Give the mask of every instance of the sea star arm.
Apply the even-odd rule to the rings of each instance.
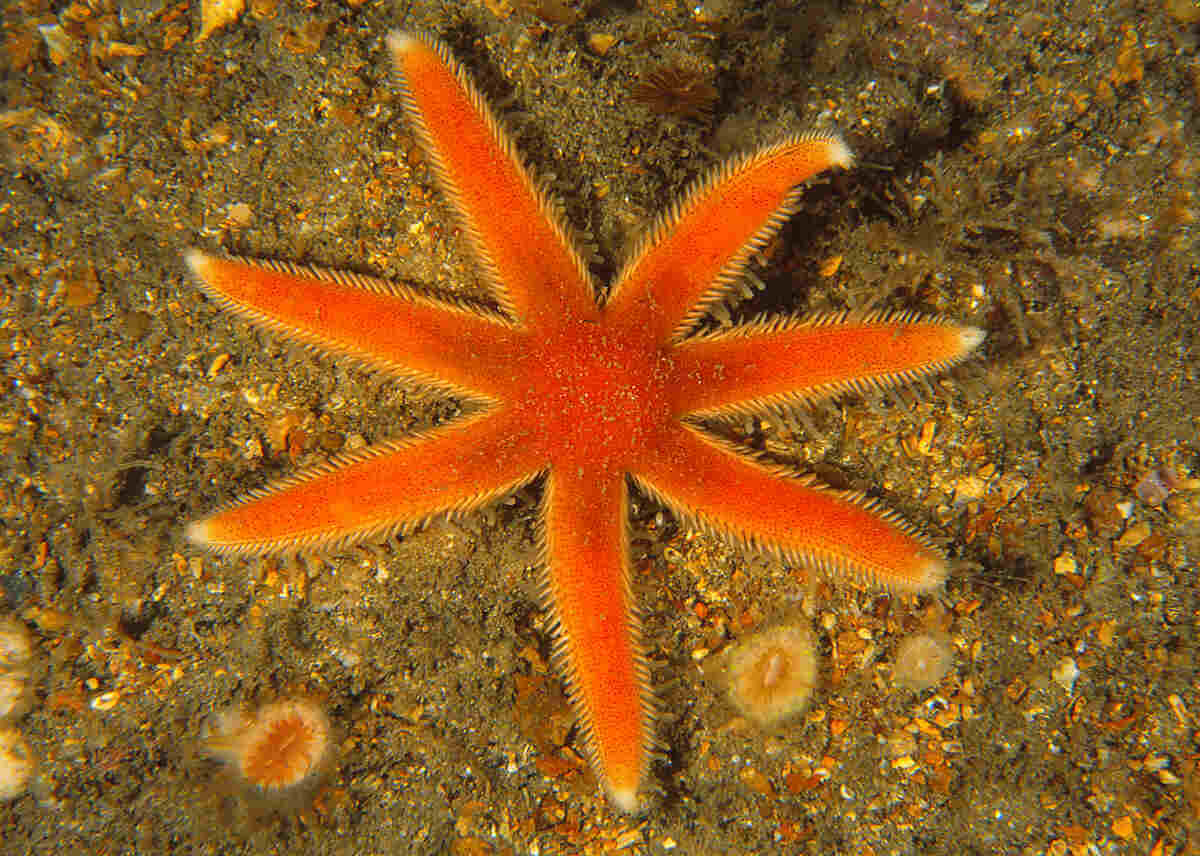
[[[853,161],[849,150],[837,136],[805,136],[790,139],[724,165],[700,182],[651,227],[618,278],[609,301],[609,312],[628,323],[651,326],[651,342],[679,341],[705,310],[739,276],[748,260],[794,212],[800,195],[799,184],[833,166],[848,167]]]
[[[892,514],[878,510],[876,503],[857,493],[839,492],[817,486],[809,479],[791,476],[740,456],[733,447],[690,426],[677,423],[660,438],[653,454],[640,461],[633,474],[638,485],[684,518],[754,546],[775,550],[787,559],[905,592],[922,592],[936,587],[946,576],[946,563],[941,554]]]
[[[440,513],[460,513],[480,506],[534,479],[546,465],[509,410],[498,408],[473,418],[464,419],[429,433],[381,445],[318,466],[255,493],[189,526],[187,534],[194,541],[216,551],[251,555],[287,553],[319,549],[404,530]]]
[[[909,313],[856,316],[840,313],[804,320],[768,321],[685,340],[674,349],[676,380],[669,388],[676,414],[703,412],[705,416],[761,410],[766,405],[808,403],[845,392],[892,386],[948,368],[966,358],[984,338],[983,331]]]
[[[553,468],[547,481],[545,497],[546,604],[556,621],[555,653],[580,722],[590,762],[613,803],[626,812],[637,809],[638,791],[648,768],[652,735],[650,687],[639,639],[639,625],[630,585],[627,487],[623,477],[563,466]]]
[[[433,163],[445,193],[461,221],[501,306],[520,321],[540,330],[559,324],[564,314],[596,315],[595,290],[584,262],[573,246],[560,213],[530,177],[513,145],[468,77],[441,42],[406,33],[392,33],[387,40],[399,75],[405,110]]]
[[[202,287],[219,305],[263,327],[305,344],[347,356],[367,366],[408,380],[440,384],[459,394],[499,397],[506,387],[496,369],[523,347],[524,335],[504,319],[449,302],[428,299],[399,284],[357,274],[269,261],[256,261],[216,256],[193,250],[187,254],[187,262]]]

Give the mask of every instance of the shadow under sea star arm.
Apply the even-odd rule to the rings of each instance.
[[[251,555],[293,553],[335,546],[406,530],[437,514],[465,512],[485,504],[534,479],[546,467],[530,440],[519,428],[510,411],[499,408],[436,430],[337,458],[260,490],[188,526],[187,535],[192,541],[215,551]]]
[[[668,386],[675,413],[713,416],[741,412],[760,412],[765,406],[809,403],[843,393],[895,386],[946,369],[967,358],[984,339],[984,331],[910,313],[878,313],[863,315],[840,313],[805,319],[785,319],[754,323],[683,341],[674,350],[676,380]]]
[[[710,304],[737,279],[751,255],[764,245],[794,211],[801,192],[800,183],[834,166],[849,167],[853,155],[839,137],[830,135],[797,136],[724,164],[698,182],[651,226],[618,276],[607,309],[628,324],[649,325],[653,342],[680,341]]]
[[[558,324],[566,310],[583,316],[596,314],[595,290],[585,264],[575,247],[559,212],[523,166],[520,157],[483,98],[443,43],[423,36],[394,32],[387,40],[398,73],[405,110],[431,160],[444,191],[456,211],[502,307],[520,322],[538,329]]]
[[[685,519],[724,536],[781,554],[785,559],[818,568],[831,574],[871,583],[902,592],[921,592],[937,587],[948,573],[943,555],[895,515],[880,509],[877,503],[858,493],[840,492],[816,485],[813,480],[768,467],[738,454],[733,447],[690,426],[678,423],[659,438],[654,452],[638,463],[632,475],[639,486]]]
[[[215,256],[191,249],[186,256],[189,267],[204,291],[221,306],[259,326],[297,342],[350,358],[363,365],[411,381],[436,384],[466,396],[498,397],[507,387],[496,369],[524,348],[524,335],[503,318],[455,303],[427,298],[400,284],[348,272],[307,267],[283,262],[253,260]]]
[[[556,623],[555,656],[579,719],[588,757],[612,803],[626,812],[638,809],[638,791],[647,772],[653,735],[649,681],[641,649],[638,618],[630,586],[627,486],[624,477],[565,466],[552,469],[545,490],[544,542],[546,571],[545,601]]]

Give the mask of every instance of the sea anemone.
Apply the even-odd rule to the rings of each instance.
[[[893,670],[893,681],[899,686],[918,691],[923,691],[937,685],[948,672],[953,660],[953,652],[950,646],[940,634],[920,633],[905,638],[899,645]]]
[[[268,703],[252,711],[241,708],[230,709],[216,716],[201,744],[203,754],[227,763],[240,781],[251,794],[273,803],[282,804],[299,797],[309,797],[331,767],[334,753],[332,728],[326,713],[318,704],[307,699],[287,698]]]
[[[0,724],[15,722],[29,709],[32,698],[31,666],[34,658],[33,640],[24,624],[12,616],[2,616],[0,620]]]
[[[731,699],[745,717],[763,726],[773,726],[803,710],[816,683],[817,661],[811,633],[806,626],[788,623],[755,634],[740,642],[727,656],[725,667],[727,689]]]
[[[710,116],[719,94],[712,82],[709,73],[680,65],[661,65],[646,72],[632,88],[631,100],[644,106],[654,115],[671,115],[686,119],[705,120]]]

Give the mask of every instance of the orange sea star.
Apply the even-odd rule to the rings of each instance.
[[[542,479],[541,522],[546,602],[556,621],[556,656],[578,715],[591,764],[615,806],[635,810],[653,746],[653,707],[630,588],[629,497],[633,484],[691,523],[789,559],[910,592],[936,587],[946,574],[938,551],[862,495],[836,492],[751,459],[701,427],[712,416],[806,403],[847,389],[898,383],[962,360],[983,338],[981,331],[909,314],[776,318],[702,334],[695,330],[707,307],[723,297],[750,257],[793,211],[800,182],[830,167],[850,165],[849,149],[835,136],[796,137],[723,165],[659,218],[603,299],[554,207],[531,179],[481,97],[441,43],[421,37],[393,33],[388,43],[401,80],[405,106],[482,265],[499,311],[431,298],[402,286],[351,273],[190,253],[187,262],[205,290],[222,306],[287,337],[348,357],[405,381],[436,385],[477,405],[466,418],[318,466],[218,511],[188,528],[190,538],[212,549],[251,555],[315,549],[407,529],[434,515],[473,510],[537,479]]]

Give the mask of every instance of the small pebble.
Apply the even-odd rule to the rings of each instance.
[[[595,54],[599,56],[605,56],[617,41],[617,37],[611,34],[605,33],[594,33],[588,37],[587,42],[589,49]]]
[[[1056,683],[1065,691],[1069,694],[1073,692],[1075,683],[1079,676],[1080,672],[1076,663],[1073,658],[1068,657],[1061,660],[1052,671],[1052,676]]]

